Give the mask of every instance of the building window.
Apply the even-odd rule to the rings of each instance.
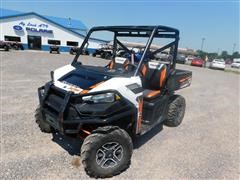
[[[12,41],[17,42],[21,42],[21,38],[16,36],[4,36],[5,41]]]
[[[78,42],[71,41],[67,41],[67,46],[78,46]]]
[[[48,44],[59,45],[61,44],[61,41],[59,40],[48,40]]]

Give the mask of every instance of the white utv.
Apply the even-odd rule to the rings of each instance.
[[[65,135],[75,135],[84,139],[81,149],[81,157],[83,165],[88,175],[97,178],[111,177],[120,173],[129,167],[133,150],[132,137],[140,136],[149,131],[157,125],[162,124],[172,127],[178,126],[182,121],[185,111],[185,100],[182,96],[174,94],[176,90],[189,86],[191,82],[192,73],[188,71],[175,69],[179,35],[179,31],[173,28],[164,26],[104,26],[102,27],[95,27],[90,30],[78,51],[72,63],[56,70],[51,72],[51,81],[38,89],[39,98],[40,104],[36,111],[36,121],[40,128],[44,132],[52,132],[53,130]],[[82,51],[87,43],[92,32],[107,31],[113,33],[113,54],[108,64],[104,67],[85,65],[81,62]],[[134,62],[135,55],[131,54],[131,59],[124,58],[115,56],[119,47],[130,53],[135,53],[122,44],[119,37],[130,38],[146,38],[146,44],[140,61]],[[151,45],[153,41],[160,39],[170,39],[170,42],[156,50],[152,50]],[[169,51],[169,56],[163,60],[159,59],[156,60],[155,55],[167,50]]]

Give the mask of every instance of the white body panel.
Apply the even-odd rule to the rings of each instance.
[[[98,86],[88,92],[94,92],[108,90],[115,90],[120,93],[120,94],[131,102],[137,107],[138,107],[137,97],[143,94],[141,93],[143,92],[136,94],[134,93],[129,89],[125,86],[136,83],[137,84],[141,87],[142,87],[142,83],[140,77],[138,76],[134,76],[132,77],[118,77],[112,78],[98,85]],[[54,73],[54,85],[57,87],[66,91],[71,91],[77,94],[82,93],[80,92],[84,90],[81,88],[64,82],[60,82],[59,79],[66,74],[75,69],[76,68],[71,65],[68,65],[64,66],[55,70]]]
[[[139,76],[135,76],[133,77],[126,78],[122,77],[119,77],[113,78],[99,85],[95,88],[90,91],[90,92],[94,92],[106,90],[115,90],[119,92],[120,94],[131,102],[136,106],[138,106],[137,97],[143,94],[141,93],[135,94],[129,89],[125,86],[136,83],[137,84],[142,87],[142,85],[141,80]]]
[[[71,71],[75,69],[75,67],[74,67],[70,64],[59,68],[54,71],[54,81],[58,80],[59,78]]]
[[[224,71],[225,67],[225,62],[220,60],[214,60],[210,63],[210,67],[213,68],[223,69]]]
[[[240,62],[234,62],[236,63],[232,63],[231,66],[231,67],[236,68],[240,68]]]
[[[75,93],[80,93],[83,89],[80,88],[76,86],[61,82],[59,80],[61,77],[75,69],[76,68],[71,65],[68,65],[64,66],[55,70],[54,73],[54,85],[57,87],[66,91],[72,91],[73,88],[74,90]]]

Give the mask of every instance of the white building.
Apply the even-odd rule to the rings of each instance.
[[[1,9],[0,24],[0,41],[12,41],[21,43],[25,49],[29,49],[42,50],[48,51],[51,45],[55,44],[60,46],[60,51],[69,51],[70,47],[75,46],[80,46],[84,39],[87,30],[86,26],[79,21],[68,18],[62,18],[46,16],[43,16],[33,12],[27,13],[22,13],[10,10]],[[97,48],[101,43],[105,43],[107,42],[95,39],[91,39],[88,46],[89,50],[93,50]]]

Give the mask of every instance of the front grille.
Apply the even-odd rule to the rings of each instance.
[[[54,94],[50,94],[46,100],[45,102],[47,106],[48,106],[54,109],[55,111],[59,112],[61,111],[59,111],[63,103],[64,99]]]
[[[51,87],[49,91],[48,90],[48,94],[44,102],[44,108],[48,111],[54,114],[54,115],[58,116],[61,110],[62,110],[62,105],[63,107],[64,103],[65,94],[64,94],[55,88],[55,87]]]

